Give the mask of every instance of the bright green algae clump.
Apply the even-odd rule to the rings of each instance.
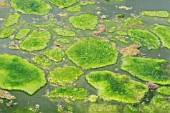
[[[150,32],[146,30],[136,29],[131,29],[128,31],[128,35],[132,38],[131,39],[133,42],[142,46],[145,46],[149,49],[158,49],[160,45],[160,43],[158,37],[157,37],[153,34]]]
[[[168,67],[167,69],[168,65],[168,64],[166,60],[160,59],[145,58],[135,57],[126,57],[122,59],[123,63],[121,68],[126,71],[133,75],[133,76],[137,76],[136,77],[141,79],[145,81],[148,81],[160,84],[170,84],[170,78],[169,74],[170,74]]]
[[[50,59],[56,62],[58,62],[62,61],[62,60],[64,56],[64,52],[62,50],[58,49],[51,49],[46,51],[45,50],[44,55],[45,55]]]
[[[12,6],[15,10],[25,14],[29,14],[42,15],[48,14],[52,8],[50,5],[41,0],[11,0],[11,4]]]
[[[55,90],[48,95],[50,98],[61,98],[70,100],[74,101],[79,100],[85,100],[87,97],[87,90],[83,88],[72,88],[66,87],[64,88],[59,88],[56,90]]]
[[[51,38],[51,34],[47,31],[38,31],[34,30],[21,44],[20,47],[22,50],[31,51],[29,52],[34,51],[41,50],[46,48],[47,47],[47,43],[49,42]]]
[[[169,50],[170,48],[170,26],[159,25],[155,25],[152,29],[151,27],[151,31],[157,35],[158,36],[159,36],[162,42],[163,46],[168,48]]]
[[[15,29],[13,28],[6,28],[0,31],[0,38],[7,38],[11,36],[11,34],[12,36],[15,31]]]
[[[31,30],[29,29],[21,29],[17,34],[15,37],[15,39],[19,40],[27,36],[28,34]]]
[[[90,14],[80,14],[82,15],[74,16],[70,17],[69,19],[70,23],[74,26],[73,27],[83,30],[94,30],[95,29],[98,22],[98,17],[94,15]]]
[[[89,108],[89,112],[87,113],[119,113],[118,110],[118,106],[113,105],[101,104],[92,104]]]
[[[144,11],[143,10],[142,15],[146,16],[157,17],[166,17],[164,18],[169,17],[169,12],[167,11]]]
[[[52,66],[53,62],[52,64],[52,61],[51,61],[47,58],[44,56],[36,56],[32,58],[33,62],[34,62],[39,65],[46,67],[48,67]]]
[[[157,92],[163,95],[170,96],[170,87],[166,86],[168,87],[164,86],[159,88],[158,87]]]
[[[12,14],[8,16],[6,21],[5,21],[3,25],[6,27],[13,26],[11,25],[17,24],[21,16],[17,13],[13,14]]]
[[[85,37],[87,38],[83,38],[79,39],[79,41],[71,46],[66,52],[67,55],[69,59],[71,59],[73,62],[82,67],[85,69],[95,68],[102,67],[108,65],[115,64],[117,60],[118,53],[110,44],[106,42],[101,39],[89,37]]]
[[[81,10],[81,6],[80,5],[76,5],[76,6],[69,7],[67,10],[67,12],[80,12]]]
[[[62,36],[72,37],[76,36],[76,33],[74,31],[61,28],[62,27],[58,27],[53,30],[59,35]]]
[[[73,66],[67,66],[65,67],[58,67],[52,71],[51,71],[49,76],[48,78],[50,82],[64,86],[70,84],[74,83],[77,79],[78,81],[78,77],[82,75],[84,72],[77,68]]]
[[[112,72],[108,71],[96,71],[98,72],[93,72],[86,76],[86,78],[88,82],[89,83],[98,90],[98,94],[103,100],[110,101],[114,100],[126,103],[136,103],[140,102],[140,101],[144,96],[144,94],[148,91],[148,87],[147,86],[143,84],[130,79],[127,75],[123,75],[119,76]]]
[[[59,8],[64,8],[69,7],[78,2],[80,0],[47,0],[49,1],[55,5],[61,7]]]
[[[144,105],[140,105],[136,107],[130,105],[126,105],[123,110],[123,113],[141,113],[142,110],[142,113],[154,113],[152,108],[150,106]],[[155,113],[157,113],[156,111]]]
[[[21,90],[27,92],[28,94],[32,94],[34,93],[43,86],[45,85],[46,81],[45,77],[45,73],[42,70],[30,63],[26,60],[20,57],[12,55],[2,54],[4,55],[0,55],[0,75],[1,77],[0,82],[0,86],[2,89],[13,90]]]

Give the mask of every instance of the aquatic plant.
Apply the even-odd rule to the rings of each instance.
[[[166,86],[164,86],[157,89],[157,91],[158,93],[163,95],[170,96],[170,87]]]
[[[158,37],[157,37],[153,34],[150,32],[146,30],[138,29],[131,29],[128,31],[128,35],[132,38],[129,38],[135,43],[141,46],[144,46],[148,48],[149,49],[158,49],[160,45],[160,41],[159,41]]]
[[[88,99],[90,102],[96,102],[98,98],[98,96],[96,95],[90,95]]]
[[[69,19],[69,21],[73,26],[74,27],[78,29],[85,30],[94,30],[95,29],[98,22],[98,17],[94,15],[90,14],[80,14],[82,15],[75,16],[71,16]]]
[[[11,0],[10,2],[12,6],[15,10],[24,14],[28,14],[43,15],[48,14],[52,8],[50,5],[45,2],[41,0]]]
[[[133,28],[144,25],[144,22],[139,18],[134,18],[128,17],[130,18],[125,19],[123,25],[124,28]]]
[[[163,46],[168,48],[169,50],[170,48],[170,37],[169,39],[170,35],[169,30],[170,32],[170,26],[158,25],[159,24],[155,25],[152,29],[151,27],[151,31],[157,35],[157,37],[158,35],[161,40],[163,45]]]
[[[170,72],[167,70],[169,70],[167,66],[168,62],[166,60],[162,59],[143,58],[141,57],[124,57],[122,60],[123,63],[122,64],[121,68],[126,71],[133,75],[134,76],[145,81],[147,81],[160,84],[170,84],[170,76],[168,75]]]
[[[152,111],[154,110],[149,106],[145,105],[140,105],[136,107],[130,105],[126,105],[123,109],[123,113],[142,113],[140,112],[147,113],[156,113]]]
[[[70,1],[66,0],[48,0],[48,1],[57,6],[59,6],[59,8],[64,8],[69,7],[78,2],[80,0],[68,0]]]
[[[148,87],[145,85],[141,83],[135,81],[131,79],[126,75],[121,75],[119,76],[115,73],[108,71],[95,71],[97,72],[93,72],[87,75],[86,78],[89,84],[90,84],[98,90],[98,94],[100,97],[101,98],[106,101],[111,101],[115,100],[120,102],[129,103],[136,103],[140,102],[140,101],[144,96],[147,91],[148,91]]]
[[[48,97],[53,98],[58,98],[67,99],[71,101],[84,100],[87,98],[87,90],[83,88],[74,88],[67,87],[63,88],[59,88],[51,92],[48,96]]]
[[[144,16],[159,17],[163,17],[165,18],[169,17],[169,12],[167,11],[143,11],[141,14]]]
[[[0,88],[10,90],[21,90],[31,95],[33,94],[39,89],[43,86],[45,85],[46,81],[45,77],[45,73],[42,70],[30,63],[26,60],[20,57],[13,55],[5,54],[1,54],[0,57],[0,73],[1,77],[0,82]]]
[[[101,39],[89,37],[85,37],[80,39],[68,49],[66,50],[66,54],[68,57],[70,59],[76,64],[79,66],[83,67],[84,69],[88,69],[102,67],[108,65],[115,64],[117,60],[118,53],[117,50],[108,43]]]
[[[30,34],[29,33],[28,37],[26,37],[26,39],[21,43],[20,48],[23,50],[29,51],[30,52],[44,49],[48,46],[47,45],[51,38],[51,34],[47,31],[39,31],[35,30]]]
[[[44,67],[48,67],[52,66],[53,62],[52,64],[52,60],[51,62],[49,59],[42,55],[43,56],[34,56],[32,59],[34,63],[35,61],[35,63]]]
[[[27,36],[28,34],[31,30],[29,29],[20,29],[20,30],[15,37],[15,39],[20,40]]]
[[[15,30],[14,28],[4,28],[4,29],[0,31],[0,38],[7,38],[14,34]]]
[[[61,36],[73,37],[77,35],[76,34],[74,31],[66,29],[63,29],[62,27],[58,27],[54,29],[55,33],[56,33]]]
[[[81,6],[79,5],[75,5],[77,6],[74,6],[67,8],[67,12],[80,12],[81,10]]]
[[[2,24],[6,27],[8,27],[18,23],[18,22],[21,17],[18,13],[13,13],[15,14],[10,14],[7,18],[7,20]]]
[[[50,76],[49,74],[48,80],[52,83],[53,83],[64,86],[67,85],[69,85],[73,83],[77,80],[78,80],[78,77],[82,75],[84,72],[78,68],[77,68],[73,66],[67,66],[65,67],[58,67],[51,71],[50,72]]]

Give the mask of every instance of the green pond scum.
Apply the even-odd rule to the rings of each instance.
[[[170,113],[170,6],[170,0],[0,0],[0,113]]]

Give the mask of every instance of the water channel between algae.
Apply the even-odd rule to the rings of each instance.
[[[107,0],[72,0],[65,2],[61,0],[0,0],[0,113],[108,113],[170,113],[170,60],[170,13],[169,0]]]

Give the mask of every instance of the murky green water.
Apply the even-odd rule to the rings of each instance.
[[[40,104],[40,108],[38,112],[45,113],[57,113],[57,105],[70,106],[74,107],[74,113],[88,113],[88,107],[89,107],[91,103],[78,101],[80,102],[72,102],[68,103],[61,99],[50,100],[49,98],[45,97],[46,92],[54,89],[54,87],[48,83],[44,87],[37,91],[34,95],[30,96],[25,93],[21,91],[8,91],[17,98],[13,101],[19,104],[9,107],[7,107],[5,103],[9,103],[9,100],[4,100],[4,104],[0,104],[0,113],[14,113],[18,109],[30,108],[34,108],[36,104]],[[98,14],[99,18],[102,15],[107,15],[108,20],[113,18],[118,14],[125,14],[125,18],[129,17],[133,14],[134,15],[138,15],[141,11],[146,10],[166,10],[170,12],[170,0],[126,0],[123,2],[113,3],[103,2],[103,0],[97,0],[97,4],[93,5],[83,6],[81,13],[89,13],[96,14],[99,10],[102,14]],[[126,74],[130,76],[134,79],[138,81],[140,81],[140,80],[133,77],[120,69],[121,59],[120,59],[122,56],[120,54],[119,57],[118,61],[116,65],[112,65],[97,69],[92,69],[87,71],[86,70],[84,75],[80,77],[78,81],[76,81],[75,86],[76,87],[80,87],[85,88],[88,90],[89,94],[97,94],[97,91],[86,82],[85,77],[87,74],[95,70],[108,70],[115,71],[115,69],[119,69],[116,71],[121,74]],[[62,13],[66,13],[65,8],[64,10],[52,5],[53,9],[50,13],[56,19],[57,24],[64,26],[65,25],[69,26],[70,28],[75,30],[77,34],[77,38],[91,35],[89,31],[82,31],[74,29],[70,23],[68,22],[68,18],[70,16],[77,14],[80,14],[80,12],[76,13],[70,13],[68,17],[64,17],[61,17],[56,14]],[[8,48],[10,42],[14,40],[12,39],[9,38],[5,39],[0,39],[0,54],[6,53],[8,54],[12,54],[24,57],[25,58],[32,62],[31,59],[33,55],[38,53],[39,52],[35,52],[31,53],[19,50],[13,50]],[[157,50],[150,50],[150,51],[145,48],[140,48],[141,52],[147,56],[153,58],[162,58],[170,61],[170,50],[164,48]],[[31,23],[33,22],[38,23],[42,23],[46,21],[45,19],[40,16],[29,15],[25,15],[21,14],[22,15],[22,19],[20,23],[19,22],[20,26],[17,25],[16,31],[22,28],[27,28],[27,23]],[[169,25],[166,19],[162,19],[150,17],[146,17],[142,19],[148,25],[152,25],[156,23],[164,24],[165,25]],[[0,18],[5,18],[10,14],[14,12],[16,12],[11,8],[0,8]],[[76,65],[69,60],[67,59],[59,63],[56,63],[53,67],[53,68],[58,66],[67,64],[70,65]],[[154,94],[155,93],[150,93],[149,92],[143,100],[144,102],[149,103],[149,102],[152,98]],[[102,103],[115,104],[121,106],[126,105],[118,102],[105,102],[99,99],[97,103]],[[127,10],[117,8],[117,6],[125,6],[132,7],[132,10],[131,10],[125,11]],[[51,40],[47,49],[51,47],[54,43],[53,44],[53,40]],[[2,25],[3,21],[0,21],[0,28],[2,28]],[[71,43],[75,43],[75,39],[73,38]],[[47,71],[46,70],[47,77],[49,72]],[[121,44],[117,46],[122,46]],[[7,0],[8,2],[11,0]]]

